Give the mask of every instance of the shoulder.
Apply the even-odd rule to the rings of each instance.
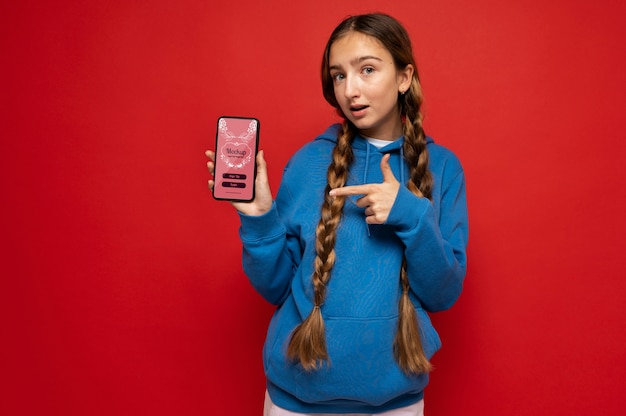
[[[333,145],[327,142],[315,140],[305,144],[294,153],[290,158],[285,169],[309,168],[312,166],[316,166],[321,165],[327,167],[330,161],[330,157],[332,153]]]
[[[433,171],[441,172],[446,171],[454,175],[462,172],[463,170],[460,160],[453,151],[444,146],[434,142],[430,137],[427,144],[429,159],[429,168]]]
[[[308,198],[315,196],[324,194],[318,188],[323,190],[327,182],[327,171],[332,158],[332,149],[335,146],[327,141],[321,141],[316,139],[305,144],[301,147],[291,156],[283,170],[282,178],[280,188],[277,196],[288,194],[292,200],[297,200],[299,204],[308,204]],[[318,206],[322,202],[315,200],[313,205]]]
[[[287,164],[287,168],[293,167],[295,165],[303,163],[307,165],[312,164],[322,164],[327,167],[334,147],[336,143],[336,137],[337,125],[331,125],[325,132],[306,143],[294,153]]]

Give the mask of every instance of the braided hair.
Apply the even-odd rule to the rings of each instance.
[[[319,222],[316,229],[316,256],[312,278],[314,291],[313,308],[308,317],[293,331],[286,354],[293,360],[298,361],[306,371],[315,370],[324,362],[329,360],[325,337],[324,323],[321,308],[326,296],[326,288],[336,259],[335,246],[337,231],[345,203],[345,196],[329,197],[329,190],[346,185],[350,165],[354,159],[351,143],[358,131],[342,112],[335,96],[333,83],[329,69],[330,48],[335,41],[351,32],[359,32],[377,39],[392,55],[396,68],[403,69],[410,65],[415,69],[410,87],[404,94],[398,94],[398,105],[403,121],[404,142],[403,147],[404,157],[410,168],[410,177],[407,185],[409,190],[419,196],[432,199],[432,174],[428,168],[428,154],[426,146],[426,138],[422,125],[423,118],[421,107],[423,98],[409,36],[400,23],[388,15],[376,13],[349,17],[339,24],[329,39],[324,52],[321,70],[322,86],[324,97],[338,112],[344,120],[332,153],[332,160],[327,172],[327,184]],[[410,288],[405,259],[403,260],[399,281],[402,291],[399,307],[398,325],[393,345],[394,356],[401,369],[409,376],[429,372],[431,367],[423,349],[417,316],[409,295]]]

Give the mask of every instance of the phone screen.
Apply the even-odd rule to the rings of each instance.
[[[254,199],[254,187],[256,172],[256,157],[258,146],[260,124],[256,118],[242,117],[220,117],[217,124],[214,179],[213,195],[215,199],[242,201],[250,201]]]

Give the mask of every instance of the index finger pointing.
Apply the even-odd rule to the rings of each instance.
[[[329,191],[329,196],[340,196],[359,195],[363,195],[367,194],[370,190],[370,185],[355,185],[353,186],[346,186],[333,189]]]

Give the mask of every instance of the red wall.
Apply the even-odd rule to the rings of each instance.
[[[77,2],[4,2],[0,7],[2,53],[1,172],[2,281],[0,311],[2,318],[0,414],[15,415],[260,415],[264,390],[260,348],[272,309],[252,290],[241,270],[237,218],[231,206],[211,200],[203,151],[213,146],[216,117],[225,114],[256,116],[262,121],[261,142],[267,158],[274,192],[289,155],[335,119],[320,93],[318,67],[323,46],[332,28],[347,14],[381,10],[397,16],[411,31],[426,96],[426,131],[458,154],[466,168],[470,214],[469,268],[464,293],[453,309],[433,316],[444,342],[426,395],[427,415],[622,415],[626,362],[625,299],[626,124],[623,112],[626,89],[624,3],[619,1],[526,0],[520,1],[287,1],[217,0]]]

